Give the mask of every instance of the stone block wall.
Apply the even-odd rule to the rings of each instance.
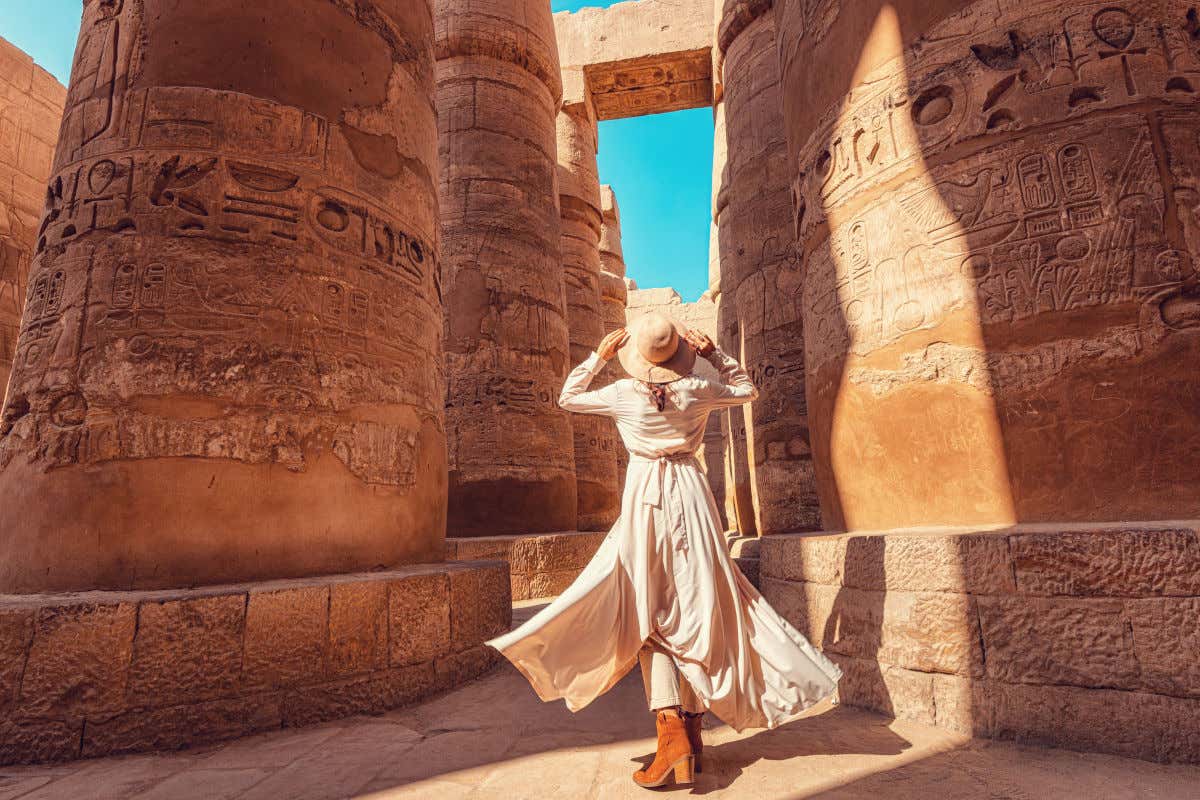
[[[498,560],[507,562],[510,570],[512,599],[518,601],[557,596],[571,584],[590,560],[607,535],[607,532],[565,532],[560,533],[508,536],[453,538],[447,539],[447,559],[463,561],[474,560]]]
[[[1200,762],[1200,665],[1200,525],[1163,523],[1120,527],[1030,525],[990,531],[921,531],[818,536],[788,535],[764,537],[760,544],[762,591],[770,603],[844,668],[840,695],[844,703],[976,735],[1160,761]]]
[[[66,96],[66,88],[22,51],[0,37],[0,394],[6,388],[16,345],[31,259],[35,246],[38,223],[43,207]]]
[[[94,592],[64,595],[0,596],[0,764],[63,760],[138,751],[173,749],[285,727],[294,727],[356,714],[381,712],[457,685],[487,671],[498,658],[483,642],[510,628],[511,606],[507,565],[493,561],[415,566],[387,572],[158,592]]]

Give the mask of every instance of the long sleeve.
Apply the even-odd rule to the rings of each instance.
[[[758,396],[758,390],[744,367],[736,360],[719,349],[715,349],[707,358],[718,371],[720,376],[720,382],[708,382],[708,391],[704,399],[707,403],[717,406],[735,406],[754,401]]]
[[[558,400],[559,407],[571,412],[604,415],[612,415],[616,399],[616,384],[611,384],[599,390],[590,392],[586,390],[594,378],[604,367],[604,363],[596,353],[592,353],[568,375]]]

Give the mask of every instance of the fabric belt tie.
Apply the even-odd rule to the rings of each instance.
[[[629,460],[652,463],[651,471],[647,482],[644,503],[653,507],[662,509],[668,520],[675,543],[676,549],[686,554],[688,547],[683,522],[681,509],[676,509],[675,513],[664,503],[666,487],[666,473],[671,464],[693,463],[696,459],[693,453],[663,455],[655,457],[631,455]]]

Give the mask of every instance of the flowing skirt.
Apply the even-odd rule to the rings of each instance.
[[[487,642],[517,666],[543,701],[563,699],[572,711],[579,711],[617,683],[637,663],[639,650],[648,640],[665,649],[706,707],[736,730],[778,726],[833,693],[842,672],[772,608],[736,567],[722,534],[717,507],[703,472],[694,456],[651,458],[631,456],[619,519],[583,572],[562,594],[520,628]]]

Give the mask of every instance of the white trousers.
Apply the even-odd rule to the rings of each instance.
[[[651,711],[672,707],[681,707],[685,711],[693,713],[703,713],[706,709],[697,697],[691,686],[680,674],[672,658],[658,645],[648,641],[639,652],[639,659],[648,705]]]

